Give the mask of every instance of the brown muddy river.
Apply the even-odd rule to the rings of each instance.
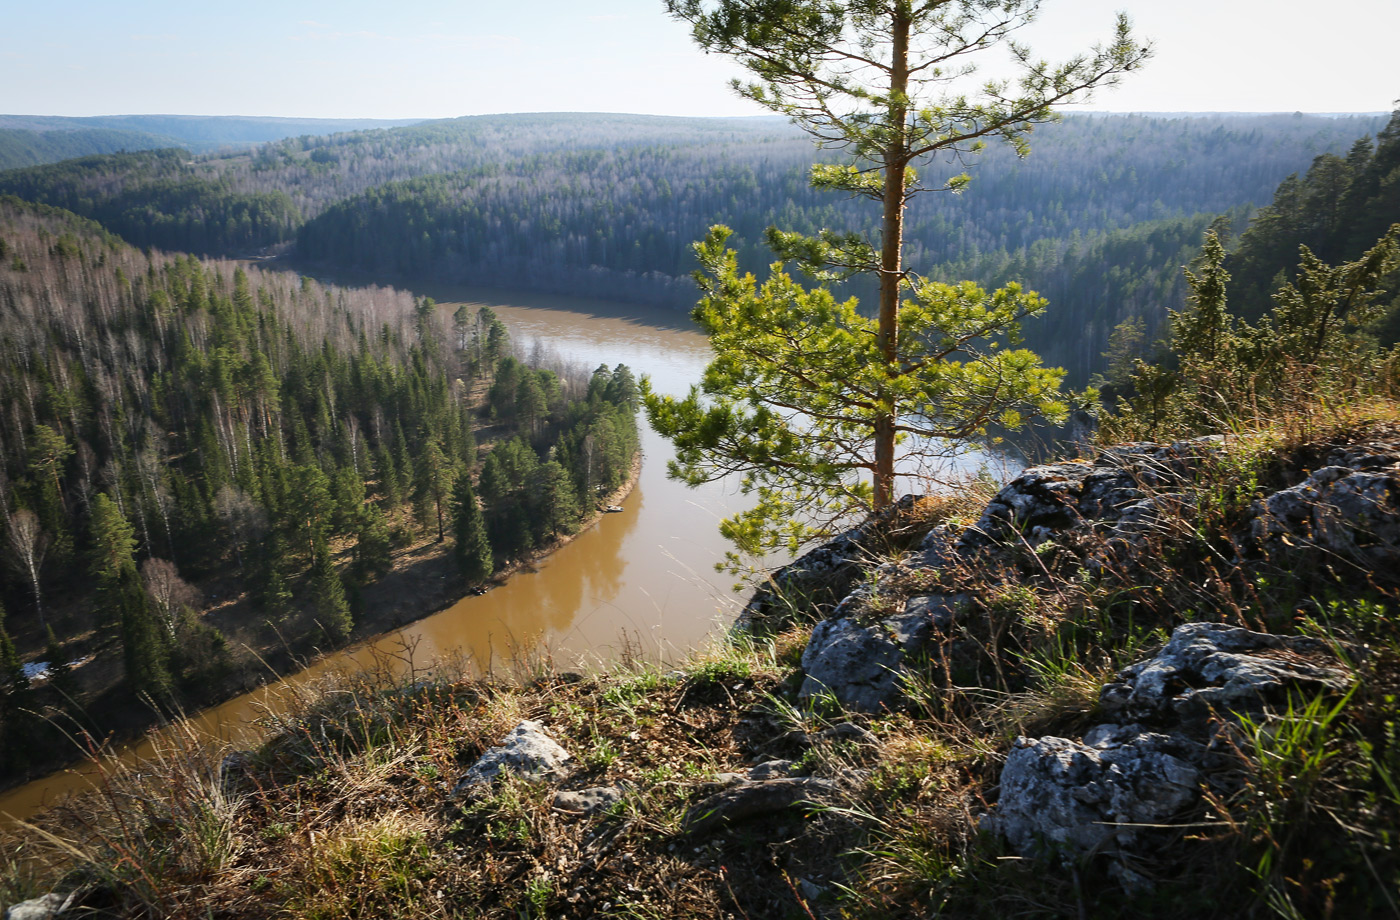
[[[401,672],[439,660],[469,656],[479,667],[506,670],[521,657],[548,655],[560,669],[614,661],[623,650],[657,661],[675,660],[732,622],[742,599],[730,589],[736,579],[713,570],[727,546],[718,533],[718,521],[740,507],[735,483],[715,483],[693,490],[667,479],[665,469],[672,449],[641,420],[644,463],[638,485],[623,504],[624,512],[605,515],[592,527],[540,563],[536,571],[520,572],[486,595],[466,597],[446,610],[318,661],[307,670],[193,716],[184,724],[197,733],[247,747],[260,735],[259,718],[279,709],[296,686],[328,671],[386,664]],[[529,353],[535,346],[589,369],[625,363],[639,376],[649,374],[658,392],[680,394],[698,380],[710,355],[706,340],[681,313],[530,293],[517,295],[427,285],[414,293],[432,296],[449,312],[461,303],[490,305],[509,327],[514,341]],[[0,794],[0,822],[28,817],[67,791],[90,786],[91,765],[83,765]],[[117,754],[128,761],[150,757],[156,748],[149,738]],[[966,470],[986,463],[987,455],[972,450],[954,465]]]
[[[674,659],[695,648],[733,619],[740,598],[729,589],[735,579],[712,569],[726,546],[717,531],[718,520],[739,506],[734,489],[718,483],[694,491],[665,478],[670,446],[642,422],[643,465],[639,482],[618,513],[604,515],[598,523],[540,563],[536,571],[518,573],[486,595],[466,597],[453,606],[406,627],[322,659],[306,671],[200,713],[189,720],[191,729],[239,744],[249,744],[260,732],[255,720],[277,706],[290,687],[331,669],[366,665],[377,658],[406,669],[409,655],[417,667],[466,654],[481,666],[506,668],[514,657],[546,654],[564,668],[614,660],[623,648],[656,660]],[[659,392],[682,393],[698,379],[710,355],[705,338],[689,326],[684,314],[533,294],[514,296],[461,289],[429,288],[416,292],[433,296],[450,311],[459,303],[489,304],[509,327],[514,340],[529,352],[536,345],[591,370],[601,364],[628,364],[638,376],[648,373]],[[86,768],[76,768],[0,794],[0,816],[27,817],[64,792],[87,785]],[[154,749],[148,740],[121,753],[131,759],[150,755]]]

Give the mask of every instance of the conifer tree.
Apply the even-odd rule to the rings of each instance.
[[[0,605],[0,769],[22,769],[28,762],[28,753],[34,741],[37,718],[32,711],[32,691],[13,641],[4,627],[4,609]]]
[[[321,539],[316,542],[313,553],[312,587],[317,620],[330,637],[337,641],[343,641],[348,638],[353,628],[353,621],[343,582],[336,568],[325,540]]]
[[[135,692],[162,699],[173,688],[169,666],[170,649],[149,608],[148,599],[134,560],[136,542],[133,528],[106,493],[101,493],[93,500],[91,525],[92,572],[98,587],[97,597],[103,619],[117,623],[121,639],[128,683]]]
[[[11,637],[5,629],[5,612],[2,604],[0,606],[0,691],[7,693],[27,687],[28,683],[18,653]]]
[[[358,536],[354,552],[355,558],[354,567],[356,577],[362,582],[368,583],[383,577],[392,567],[392,542],[384,512],[373,502],[363,508],[360,514]]]
[[[766,284],[740,272],[727,227],[715,227],[696,247],[702,298],[693,315],[717,352],[700,385],[682,400],[643,391],[651,424],[678,446],[672,474],[693,485],[734,472],[743,474],[742,490],[758,495],[757,507],[727,520],[722,529],[745,553],[760,553],[781,543],[793,548],[822,534],[822,524],[853,512],[886,508],[894,501],[897,446],[944,455],[994,422],[1016,429],[1028,412],[1053,417],[1066,411],[1056,395],[1062,373],[1044,368],[1030,351],[1013,350],[1019,321],[1044,310],[1045,300],[1013,283],[991,294],[971,282],[948,286],[919,278],[904,260],[904,215],[910,197],[925,190],[959,191],[970,181],[966,173],[927,181],[914,164],[963,162],[998,137],[1024,155],[1032,126],[1054,119],[1056,106],[1080,99],[1144,61],[1150,51],[1134,39],[1123,16],[1109,44],[1056,65],[1035,58],[1013,35],[1039,11],[1038,0],[666,0],[670,14],[692,26],[694,40],[705,50],[727,55],[749,70],[754,80],[733,84],[741,95],[793,120],[823,145],[846,149],[848,161],[813,166],[812,185],[871,200],[880,210],[878,234],[822,232],[814,238],[770,228],[766,241],[779,257],[800,267],[820,285],[809,291],[775,265]],[[872,275],[880,291],[873,321],[831,294],[827,282]],[[1011,52],[1016,76],[979,85],[966,78],[998,46]]]
[[[271,620],[278,623],[292,611],[293,595],[288,583],[289,573],[285,542],[275,533],[271,533],[264,545],[259,567],[261,572],[258,596],[261,606]]]
[[[494,570],[494,559],[486,528],[485,519],[480,509],[468,475],[464,474],[458,478],[454,491],[455,531],[456,541],[454,551],[461,574],[470,585],[485,581]]]
[[[448,501],[452,493],[452,485],[456,476],[455,466],[446,455],[435,437],[428,437],[418,468],[418,479],[415,499],[419,510],[421,523],[430,524],[435,520],[437,529],[437,539],[440,543],[445,537],[445,519]]]

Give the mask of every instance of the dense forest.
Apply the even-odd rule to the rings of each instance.
[[[449,315],[430,301],[385,288],[332,288],[295,275],[134,249],[91,222],[53,209],[0,198],[0,539],[5,547],[0,592],[8,617],[0,622],[1,772],[24,768],[26,739],[41,731],[16,653],[50,646],[49,662],[109,653],[122,659],[125,692],[199,702],[232,666],[227,638],[203,616],[206,583],[233,582],[241,594],[239,630],[269,632],[303,645],[343,642],[355,628],[359,592],[389,572],[400,549],[425,540],[453,541],[463,579],[479,583],[513,558],[575,528],[629,473],[637,448],[636,387],[629,370],[531,366],[515,354],[507,330],[488,308]],[[67,679],[61,672],[46,684],[62,689]]]
[[[9,169],[50,163],[87,156],[135,150],[162,148],[178,145],[176,139],[142,132],[106,129],[38,131],[0,127],[0,169]]]
[[[76,117],[0,114],[0,170],[50,163],[88,155],[176,147],[196,152],[213,152],[298,137],[387,128],[411,124],[418,120],[331,119],[221,116],[133,115]]]
[[[760,240],[768,224],[805,232],[859,228],[868,222],[857,203],[810,189],[806,176],[814,154],[805,136],[779,119],[689,119],[610,115],[524,115],[478,117],[269,143],[247,154],[199,157],[169,151],[110,155],[0,174],[0,191],[77,211],[131,242],[230,257],[280,251],[306,266],[363,270],[383,277],[434,278],[688,307],[694,300],[690,243],[716,221],[731,225],[744,265],[757,270],[770,259]],[[1078,115],[1036,130],[1028,159],[995,145],[968,167],[975,178],[961,195],[930,196],[912,207],[906,227],[910,264],[933,276],[970,277],[988,285],[1018,279],[1051,298],[1049,319],[1029,332],[1031,344],[1081,383],[1099,369],[1114,326],[1137,318],[1151,336],[1184,293],[1179,271],[1212,218],[1228,214],[1237,221],[1271,196],[1281,179],[1323,155],[1346,156],[1359,137],[1382,130],[1384,118],[1290,115],[1173,117]]]

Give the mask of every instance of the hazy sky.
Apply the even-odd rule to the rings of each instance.
[[[221,4],[167,0],[8,3],[0,45],[0,113],[74,115],[167,113],[396,118],[539,111],[599,111],[687,115],[745,115],[762,113],[727,90],[732,66],[694,51],[685,26],[666,17],[660,0],[402,0],[372,3],[361,0],[252,0]],[[1158,50],[1154,62],[1115,91],[1099,95],[1088,108],[1118,111],[1389,111],[1400,94],[1399,0],[1045,0],[1042,18],[1025,37],[1045,56],[1058,57],[1108,37],[1114,11],[1125,10]]]

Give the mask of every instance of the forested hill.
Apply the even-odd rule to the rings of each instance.
[[[871,219],[859,203],[808,188],[811,140],[781,120],[561,114],[475,117],[383,130],[285,140],[240,155],[199,157],[171,151],[97,157],[0,174],[0,191],[74,210],[132,242],[224,256],[290,251],[300,265],[373,272],[387,278],[457,280],[687,307],[694,299],[690,245],[713,222],[729,223],[746,265],[757,270],[769,260],[759,238],[769,224],[811,233],[821,228],[863,230]],[[1050,294],[1057,325],[1033,332],[1031,344],[1082,382],[1099,364],[1111,328],[1130,317],[1145,317],[1150,331],[1184,295],[1178,270],[1199,245],[1201,230],[1216,215],[1242,216],[1269,199],[1280,181],[1324,153],[1341,153],[1386,123],[1378,117],[1078,115],[1036,130],[1029,159],[1018,160],[1008,148],[993,146],[972,165],[973,184],[961,195],[926,196],[912,207],[905,232],[910,266],[932,275],[964,276],[987,282],[1013,278]],[[926,169],[934,183],[962,167],[933,165]]]
[[[0,128],[0,169],[17,168],[50,163],[87,156],[118,152],[179,146],[179,142],[174,138],[141,132],[104,129],[39,131],[5,128]]]
[[[230,147],[249,146],[292,137],[385,128],[415,123],[419,120],[325,119],[223,116],[142,115],[75,117],[18,115],[0,115],[0,170],[47,163],[88,155],[179,146],[189,150],[206,152]]]
[[[202,703],[244,665],[232,649],[298,649],[345,640],[363,611],[357,599],[395,568],[399,549],[453,535],[466,583],[482,582],[500,565],[576,527],[602,494],[626,480],[636,448],[636,388],[628,369],[571,370],[528,366],[514,355],[508,333],[488,309],[447,316],[430,301],[386,288],[337,289],[291,274],[134,249],[86,219],[12,199],[0,199],[0,540],[0,776],[20,768],[41,727],[25,714],[35,709],[8,635],[31,657],[49,641],[51,662],[91,655],[122,660],[122,691]],[[198,616],[211,578],[227,600]],[[83,667],[86,681],[112,671]],[[476,433],[493,446],[480,458]]]

